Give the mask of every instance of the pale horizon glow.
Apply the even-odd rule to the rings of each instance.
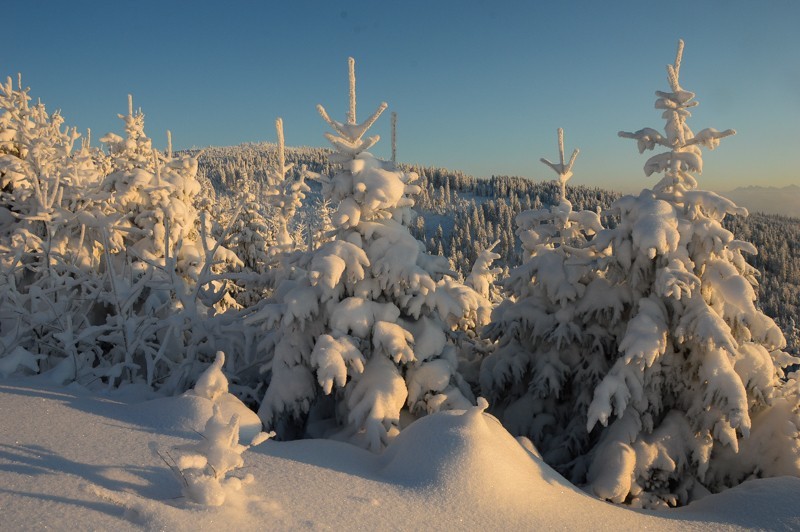
[[[556,157],[556,128],[564,127],[567,150],[581,148],[572,183],[631,192],[655,183],[641,171],[648,154],[638,154],[634,141],[617,138],[617,131],[664,127],[653,91],[668,89],[664,66],[673,60],[678,38],[687,42],[680,81],[700,102],[688,124],[695,131],[708,127],[738,130],[715,151],[705,153],[705,172],[698,178],[702,187],[722,191],[747,185],[778,186],[800,184],[794,156],[797,143],[794,127],[800,120],[800,3],[784,0],[765,3],[742,1],[678,1],[668,11],[655,4],[625,1],[606,3],[586,1],[564,2],[345,2],[300,1],[277,4],[249,2],[156,2],[147,0],[135,4],[88,2],[29,2],[21,19],[7,25],[2,77],[22,72],[23,83],[52,110],[61,109],[68,125],[92,129],[94,138],[123,129],[116,115],[125,111],[128,92],[146,114],[146,129],[157,147],[166,147],[166,129],[172,130],[174,148],[235,145],[246,142],[274,142],[273,120],[283,117],[288,146],[325,146],[325,125],[314,108],[321,102],[335,119],[344,119],[347,106],[347,56],[356,57],[359,116],[365,116],[384,100],[398,115],[398,161],[457,169],[476,176],[517,175],[538,180],[551,178],[539,157]],[[383,139],[372,151],[380,157],[391,157],[388,112],[373,128]]]

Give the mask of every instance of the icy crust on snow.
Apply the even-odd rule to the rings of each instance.
[[[223,526],[240,530],[287,530],[304,528],[361,529],[508,529],[512,530],[599,529],[717,530],[746,528],[791,529],[800,526],[796,509],[800,503],[800,479],[788,478],[749,481],[720,495],[712,495],[683,509],[658,512],[635,511],[608,505],[578,490],[522,446],[492,417],[484,413],[485,403],[467,410],[438,413],[413,422],[379,456],[345,443],[327,440],[268,441],[243,454],[251,483],[221,507],[205,507],[182,498],[180,483],[158,455],[182,445],[195,445],[203,441],[195,431],[202,431],[211,415],[209,400],[192,395],[128,404],[90,394],[77,387],[51,388],[30,380],[0,382],[0,404],[5,412],[17,412],[19,416],[0,415],[0,505],[3,509],[3,526],[10,529],[207,530]],[[127,402],[137,395],[129,390]]]

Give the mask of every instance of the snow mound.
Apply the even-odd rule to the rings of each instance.
[[[194,432],[202,431],[207,421],[213,414],[213,408],[216,403],[219,407],[223,418],[229,419],[235,414],[239,415],[239,442],[248,443],[263,429],[260,418],[234,395],[227,393],[220,396],[214,401],[187,392],[181,396],[155,399],[127,406],[127,415],[144,425],[160,430],[167,429]]]
[[[790,530],[800,530],[800,478],[784,476],[764,479],[753,479],[721,493],[705,497],[682,508],[671,510],[666,514],[677,519],[691,519],[728,526],[736,526],[757,529]],[[769,515],[764,515],[768,508]]]
[[[433,490],[446,494],[451,490],[489,506],[510,505],[531,488],[532,478],[548,488],[555,486],[580,493],[555,471],[523,448],[518,441],[505,430],[497,419],[483,411],[485,402],[479,400],[479,406],[463,411],[446,411],[427,416],[416,421],[403,430],[382,456],[383,465],[379,474],[392,482],[412,488]]]

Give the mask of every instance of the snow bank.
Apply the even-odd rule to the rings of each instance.
[[[130,529],[208,530],[224,526],[236,530],[322,528],[338,529],[540,529],[736,529],[747,527],[790,529],[799,527],[800,481],[793,477],[751,481],[720,495],[712,495],[683,509],[660,512],[633,511],[603,503],[578,490],[527,451],[479,406],[463,412],[438,413],[419,419],[402,432],[380,456],[341,442],[317,440],[289,442],[268,441],[244,453],[247,470],[255,479],[244,495],[216,509],[193,504],[181,497],[181,486],[156,452],[168,457],[179,446],[199,442],[199,434],[211,414],[210,400],[190,395],[133,403],[134,390],[101,398],[76,388],[46,388],[29,379],[0,383],[0,502],[4,529]]]

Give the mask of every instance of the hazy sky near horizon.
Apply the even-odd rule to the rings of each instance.
[[[314,108],[321,102],[332,116],[343,121],[348,106],[346,57],[355,56],[359,118],[369,115],[382,100],[398,113],[398,160],[458,169],[477,176],[519,175],[536,179],[552,179],[551,171],[538,158],[556,159],[556,128],[565,128],[567,151],[580,147],[573,183],[630,191],[654,184],[641,170],[649,152],[639,156],[634,141],[617,138],[618,130],[662,129],[664,123],[654,105],[654,90],[668,90],[665,65],[673,61],[678,38],[686,40],[681,86],[696,93],[699,102],[688,125],[695,131],[708,127],[736,129],[738,133],[704,156],[705,170],[699,179],[702,187],[722,191],[739,186],[800,184],[798,127],[800,117],[800,2],[789,0],[751,1],[713,0],[657,2],[629,1],[436,1],[428,0],[335,2],[321,1],[244,2],[177,1],[57,2],[29,0],[5,23],[1,75],[23,74],[23,83],[52,110],[60,108],[68,125],[92,129],[94,138],[123,129],[116,115],[126,111],[128,92],[146,114],[146,130],[160,148],[166,144],[165,130],[171,129],[176,148],[275,140],[274,118],[283,117],[288,145],[326,146],[326,126]],[[372,153],[389,158],[390,119],[388,110],[372,130],[383,137]]]

